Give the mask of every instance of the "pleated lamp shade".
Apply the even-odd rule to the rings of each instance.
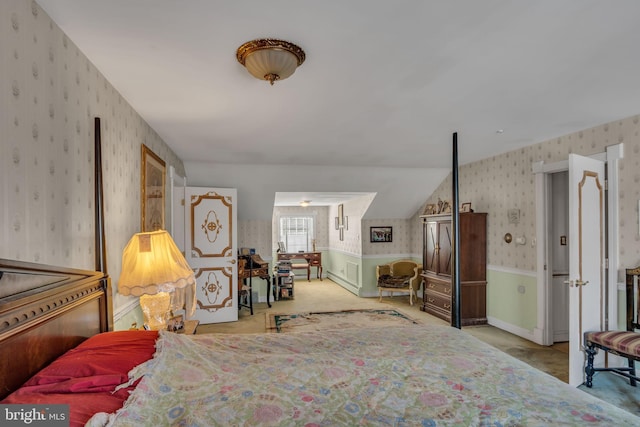
[[[167,231],[160,230],[152,232],[138,233],[133,236],[123,251],[121,274],[118,283],[118,292],[123,295],[139,296],[144,295],[152,295],[162,292],[170,293],[178,289],[182,289],[195,284],[195,278],[192,270],[189,266],[184,257]]]

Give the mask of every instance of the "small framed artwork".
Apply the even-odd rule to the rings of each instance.
[[[464,203],[461,205],[460,212],[472,212],[471,205],[471,203]]]
[[[340,241],[344,241],[344,227],[340,227],[339,232],[339,239]]]
[[[343,204],[339,204],[338,207],[338,222],[339,226],[343,226],[344,224],[344,209]]]
[[[164,215],[165,211],[165,162],[158,156],[149,149],[146,145],[142,144],[141,155],[141,231],[144,232],[156,231],[165,228],[165,219]]]
[[[335,217],[335,229],[338,230],[340,225],[339,222],[339,218],[337,217]]]
[[[392,227],[388,226],[389,227],[370,227],[370,242],[392,242]]]
[[[348,216],[346,216],[344,217],[344,221],[345,229],[347,230],[349,229],[348,222]]]
[[[285,245],[283,241],[279,241],[278,244],[278,252],[281,253],[286,253],[286,249]]]

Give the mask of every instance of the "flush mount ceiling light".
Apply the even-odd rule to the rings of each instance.
[[[238,48],[236,54],[237,60],[246,67],[250,74],[259,79],[269,81],[272,86],[275,81],[285,79],[293,74],[298,66],[302,65],[305,59],[305,52],[298,46],[289,42],[281,40],[268,38],[253,40],[245,43]]]
[[[305,207],[309,206],[311,201],[307,200],[305,200],[300,202],[300,206]]]

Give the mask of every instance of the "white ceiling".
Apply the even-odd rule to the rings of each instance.
[[[394,0],[297,1],[147,0],[37,0],[49,15],[188,166],[192,162],[265,165],[303,165],[378,168],[450,168],[452,132],[459,132],[459,163],[466,163],[640,113],[639,1],[635,0]],[[263,37],[282,38],[303,47],[307,59],[293,76],[272,86],[251,76],[235,59],[236,48],[246,41]]]
[[[370,195],[375,196],[375,193],[349,192],[276,192],[275,197],[274,206],[301,206],[301,202],[306,202],[308,206],[329,206],[341,204],[354,199]]]

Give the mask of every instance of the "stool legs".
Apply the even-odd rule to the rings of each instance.
[[[628,360],[628,364],[630,372],[631,375],[635,377],[636,375],[635,366],[634,362],[630,357]],[[634,378],[630,378],[630,385],[636,387],[636,381]]]
[[[593,346],[588,345],[585,349],[587,356],[587,363],[585,369],[586,379],[585,384],[588,388],[592,388],[592,380],[594,372],[595,372],[593,364],[595,355],[596,355],[597,351]]]

